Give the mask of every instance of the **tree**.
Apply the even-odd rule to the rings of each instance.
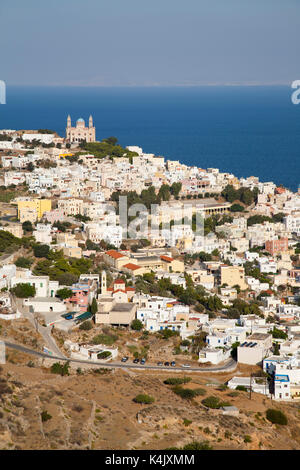
[[[274,347],[274,355],[278,356],[279,354],[280,356],[280,346],[278,342],[275,342]]]
[[[118,141],[118,139],[116,137],[112,136],[104,139],[103,138],[103,142],[106,142],[112,145],[116,145]]]
[[[27,165],[26,169],[30,172],[32,172],[34,169],[35,168],[32,162],[29,162]]]
[[[143,323],[138,319],[134,319],[131,323],[131,329],[138,331],[142,330],[143,328]]]
[[[169,186],[166,184],[162,184],[159,190],[159,194],[158,192],[159,198],[160,196],[163,201],[169,201],[171,195]]]
[[[276,339],[287,339],[288,335],[283,331],[278,329],[275,327],[274,326],[272,333],[272,337]]]
[[[24,232],[31,232],[33,231],[33,227],[31,222],[29,221],[24,221],[22,224],[22,228]]]
[[[98,309],[98,307],[97,302],[95,298],[93,298],[92,303],[90,309],[91,312],[94,316],[97,313]]]
[[[36,293],[36,290],[34,284],[32,287],[30,284],[26,283],[20,283],[11,289],[11,292],[19,298],[25,298],[34,297]]]
[[[70,272],[64,272],[66,273],[61,273],[57,278],[57,280],[60,282],[58,283],[64,285],[68,285],[70,286],[76,282],[77,282],[78,278],[78,276],[77,275]]]
[[[62,300],[64,300],[71,297],[73,295],[73,291],[70,289],[66,288],[62,288],[62,289],[57,290],[56,295],[58,297]]]
[[[34,256],[39,258],[46,257],[47,257],[48,253],[49,253],[50,249],[48,245],[36,245],[34,248]]]
[[[58,374],[62,376],[69,375],[69,372],[70,364],[68,360],[66,363],[62,365],[62,364],[57,362],[57,363],[52,364],[51,369],[51,373],[56,374]]]
[[[230,211],[233,212],[242,212],[244,211],[244,207],[242,205],[238,204],[234,204],[230,207]]]
[[[32,260],[28,258],[24,257],[18,257],[15,263],[15,264],[17,267],[26,268],[30,268],[30,267],[32,264]]]
[[[182,183],[178,182],[175,182],[171,185],[170,190],[171,194],[176,198],[178,197],[182,187]]]
[[[89,239],[87,239],[86,244],[86,249],[88,250],[92,250],[99,251],[100,249],[99,245],[93,242]]]

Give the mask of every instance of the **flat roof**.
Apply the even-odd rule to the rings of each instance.
[[[125,312],[129,311],[133,308],[135,304],[131,303],[118,303],[114,305],[112,309],[113,312],[118,311]]]
[[[30,300],[30,302],[50,302],[61,303],[61,300],[55,297],[32,297],[28,300]]]
[[[264,333],[253,333],[253,334],[247,337],[247,339],[248,341],[253,340],[264,340],[271,336],[270,334]]]

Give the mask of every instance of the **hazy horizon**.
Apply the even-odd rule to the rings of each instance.
[[[139,0],[84,0],[52,0],[50,7],[37,0],[0,0],[0,39],[1,49],[0,80],[4,80],[7,86],[17,85],[28,86],[108,86],[112,87],[229,86],[264,86],[289,84],[300,77],[300,2],[296,0],[221,0],[170,0],[146,2]]]

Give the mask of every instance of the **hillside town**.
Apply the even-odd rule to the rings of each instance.
[[[65,138],[48,129],[30,130],[0,130],[0,319],[12,324],[25,317],[43,337],[42,353],[62,358],[101,364],[134,364],[138,368],[153,367],[192,370],[232,368],[232,377],[228,382],[228,388],[245,388],[280,401],[293,401],[300,398],[300,193],[253,176],[240,178],[216,169],[191,166],[143,151],[140,147],[132,145],[123,148],[114,136],[97,141],[93,118],[89,117],[87,126],[81,117],[72,128],[72,120],[68,115]],[[235,375],[235,363],[261,368],[261,374]],[[148,341],[146,348],[140,344],[135,332],[143,332],[142,339]],[[117,342],[119,331],[127,341]],[[160,338],[171,347],[159,347]],[[0,328],[0,340],[5,340]],[[79,332],[85,333],[83,342]]]

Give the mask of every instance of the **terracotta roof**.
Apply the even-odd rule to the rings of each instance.
[[[141,266],[131,263],[129,263],[123,266],[123,268],[126,268],[132,270],[140,269],[141,267]]]
[[[122,279],[118,279],[114,281],[114,284],[125,284],[125,281]]]
[[[105,253],[106,254],[111,257],[115,259],[116,259],[126,256],[120,253],[115,250],[110,250]]]
[[[160,258],[164,261],[171,262],[175,259],[170,257],[169,257],[165,255],[161,255]]]

